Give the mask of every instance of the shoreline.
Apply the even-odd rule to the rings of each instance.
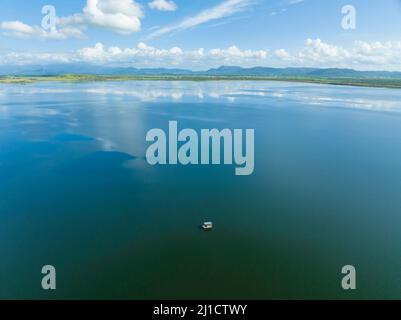
[[[56,75],[54,76],[0,76],[0,84],[28,84],[42,82],[68,82],[72,83],[79,82],[96,82],[119,81],[191,81],[195,82],[214,81],[269,81],[294,82],[314,84],[321,84],[343,86],[380,88],[401,89],[401,79],[381,78],[319,78],[297,77],[280,77],[258,76],[201,76],[179,75],[130,75],[126,76],[90,75]]]

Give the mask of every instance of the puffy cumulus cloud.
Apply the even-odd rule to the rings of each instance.
[[[80,49],[75,52],[58,54],[48,53],[18,53],[10,52],[6,54],[0,55],[0,64],[33,64],[38,63],[42,64],[82,62],[107,66],[160,67],[165,67],[178,66],[187,68],[202,69],[209,67],[217,67],[224,64],[247,66],[265,65],[269,57],[269,52],[262,50],[242,50],[235,45],[225,49],[217,48],[209,50],[202,48],[191,50],[185,50],[179,47],[175,46],[166,49],[162,49],[150,46],[143,42],[139,42],[136,47],[122,48],[115,46],[108,47],[101,43],[97,43],[92,47],[88,47]]]
[[[347,48],[327,43],[319,39],[306,39],[304,48],[291,54],[284,49],[275,50],[275,58],[283,62],[292,66],[328,67],[359,68],[368,69],[401,70],[401,42],[375,42],[371,43],[362,41],[355,41],[353,46]]]
[[[70,27],[65,27],[52,31],[48,32],[38,26],[31,26],[24,23],[20,21],[5,21],[0,23],[0,28],[6,36],[9,36],[19,38],[34,38],[44,40],[64,40],[70,38],[77,38],[81,39],[86,37],[80,28]]]
[[[174,1],[168,0],[154,0],[149,3],[149,7],[152,9],[163,11],[175,11],[177,8],[177,6]]]
[[[141,6],[133,0],[87,0],[86,4],[81,13],[77,13],[71,16],[63,17],[56,17],[56,28],[52,31],[47,31],[36,25],[32,26],[19,21],[6,21],[0,22],[0,28],[5,35],[20,38],[35,38],[43,40],[64,40],[70,38],[85,38],[84,30],[89,26],[96,26],[105,28],[117,33],[124,34],[131,34],[141,30],[141,20],[144,15]]]
[[[97,62],[130,63],[136,63],[147,60],[154,62],[165,60],[174,60],[188,54],[178,47],[173,47],[170,49],[158,49],[141,42],[136,47],[123,49],[118,47],[105,47],[102,43],[98,43],[93,47],[80,49],[77,53],[77,58],[82,61],[97,63]]]
[[[79,54],[83,60],[103,60],[106,54],[106,52],[102,43],[98,43],[92,48],[84,48],[80,50],[79,49]],[[113,50],[110,50],[110,54],[114,55],[114,51],[113,54],[111,51]]]
[[[376,42],[370,43],[362,41],[355,41],[355,47],[351,54],[355,54],[357,60],[363,63],[378,65],[388,64],[391,65],[401,65],[401,41],[393,42]]]
[[[332,62],[330,61],[336,62],[345,60],[350,57],[350,52],[342,47],[337,46],[326,43],[319,39],[306,39],[306,47],[298,54],[298,58],[302,61],[306,61],[309,60],[317,62]]]
[[[86,6],[84,7],[83,12],[71,16],[59,18],[59,23],[62,25],[67,25],[84,26],[93,25],[106,28],[121,34],[130,34],[141,30],[141,20],[144,15],[140,5],[133,0],[121,0],[117,1],[113,0],[87,0]]]
[[[18,64],[83,62],[103,65],[143,67],[177,67],[197,69],[205,69],[222,65],[236,65],[244,67],[261,66],[290,67],[322,67],[349,68],[371,70],[396,70],[401,71],[401,42],[371,42],[357,41],[348,48],[327,43],[319,39],[307,39],[303,47],[296,51],[290,51],[283,48],[271,51],[242,49],[236,46],[225,48],[217,48],[209,50],[203,48],[188,50],[175,46],[165,49],[157,48],[142,42],[134,47],[124,48],[113,46],[108,47],[101,43],[98,43],[92,47],[83,48],[75,52],[58,54],[48,53],[35,54],[31,53],[6,53],[0,54],[0,64]],[[29,26],[18,24],[14,24],[21,33],[29,33],[33,32]]]
[[[209,54],[213,57],[218,57],[226,59],[266,59],[268,56],[268,52],[264,50],[259,50],[255,51],[249,50],[242,51],[242,50],[235,46],[232,46],[227,49],[213,49],[209,51]]]
[[[232,46],[226,49],[222,49],[218,48],[207,51],[202,47],[196,50],[186,51],[178,47],[173,47],[169,49],[160,49],[153,47],[141,42],[136,47],[123,49],[118,47],[112,47],[106,48],[103,44],[99,43],[90,48],[84,48],[78,51],[78,57],[84,61],[93,62],[101,62],[109,61],[114,63],[118,62],[125,63],[142,63],[146,62],[150,64],[155,63],[161,63],[167,67],[170,63],[177,65],[189,65],[209,63],[216,65],[223,63],[237,63],[241,64],[261,62],[262,64],[268,57],[268,52],[263,50],[254,51],[250,50],[242,50],[235,46]]]
[[[290,54],[284,49],[279,49],[275,51],[275,56],[280,59],[283,59],[284,60],[289,58],[290,56]]]

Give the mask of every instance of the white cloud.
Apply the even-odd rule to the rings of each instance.
[[[48,32],[38,26],[31,26],[24,23],[20,21],[5,21],[0,23],[0,29],[3,30],[5,35],[14,37],[19,38],[35,38],[43,40],[48,40],[46,39],[55,40],[64,40],[70,38],[77,38],[81,39],[85,37],[85,36],[81,29],[73,27],[66,27],[58,29],[53,32]]]
[[[60,63],[83,62],[97,64],[104,66],[160,67],[176,67],[198,69],[205,69],[222,65],[236,65],[246,67],[259,66],[292,67],[349,68],[369,70],[401,70],[401,41],[391,42],[372,42],[356,41],[348,48],[324,42],[320,39],[307,39],[304,46],[297,50],[292,51],[282,48],[273,51],[242,49],[234,45],[227,48],[223,48],[186,50],[176,46],[164,49],[150,46],[142,42],[134,47],[124,48],[113,46],[108,47],[101,43],[69,53],[41,53],[11,52],[0,54],[0,65],[13,64],[41,64]],[[24,34],[31,34],[36,29],[19,23],[14,23],[6,26]]]
[[[104,49],[104,45],[102,43],[98,43],[92,48],[84,48],[79,51],[79,54],[82,59],[91,61],[96,60],[98,61],[104,59],[106,53]],[[119,54],[115,50],[110,50],[110,54],[112,55]]]
[[[401,70],[401,41],[375,42],[355,41],[353,46],[346,48],[342,46],[327,43],[319,39],[306,39],[304,47],[296,52],[290,53],[284,49],[276,50],[274,57],[283,65],[287,66],[320,67],[350,68],[372,70]]]
[[[244,64],[258,61],[261,63],[268,58],[268,52],[263,50],[242,50],[235,46],[232,46],[226,49],[222,49],[218,48],[207,51],[202,48],[196,50],[186,51],[178,47],[173,47],[169,49],[160,49],[149,46],[141,41],[136,47],[123,49],[118,47],[111,47],[107,48],[101,43],[96,44],[95,47],[85,48],[78,51],[77,56],[79,60],[95,63],[103,62],[118,63],[118,62],[126,64],[129,63],[136,65],[141,64],[146,64],[159,66],[180,65],[190,66],[191,65],[204,65],[205,63],[212,63],[215,67],[224,64]]]
[[[124,34],[131,34],[141,30],[141,20],[144,16],[140,5],[133,0],[87,0],[86,5],[83,9],[82,13],[77,13],[71,16],[63,17],[57,17],[57,27],[55,31],[46,31],[38,25],[31,26],[20,21],[6,21],[0,22],[0,29],[3,30],[5,35],[20,38],[35,38],[43,40],[64,40],[70,38],[77,38],[81,39],[85,37],[84,31],[87,26],[97,26],[105,28],[117,33]]]
[[[23,34],[30,34],[34,32],[34,28],[19,21],[5,21],[0,24],[0,26],[3,30],[7,30]]]
[[[87,0],[86,6],[84,7],[83,12],[70,16],[60,18],[60,25],[93,25],[106,28],[121,34],[130,34],[141,30],[141,18],[143,18],[143,13],[140,5],[133,0]]]
[[[240,59],[266,59],[268,56],[268,52],[264,50],[256,50],[258,51],[247,50],[243,51],[239,49],[239,48],[235,46],[232,46],[227,49],[214,49],[209,51],[209,55],[213,56],[214,57],[220,57],[226,59],[231,59],[235,58]]]
[[[83,62],[93,64],[98,64],[104,66],[110,66],[155,67],[177,67],[199,69],[203,69],[206,67],[217,67],[223,65],[240,65],[244,66],[265,65],[269,56],[268,52],[264,50],[242,50],[236,46],[232,46],[228,48],[217,48],[209,50],[202,48],[191,50],[185,50],[176,46],[166,49],[162,49],[150,46],[141,41],[136,47],[126,48],[122,48],[114,46],[108,47],[101,43],[98,43],[92,47],[86,47],[70,53],[42,53],[12,52],[0,55],[0,65],[12,64],[22,65],[37,64],[70,63]]]
[[[230,16],[243,10],[247,7],[251,5],[251,0],[225,0],[225,1],[216,6],[202,11],[195,16],[189,17],[176,24],[160,28],[155,31],[148,36],[148,39],[156,38],[169,33],[187,29],[215,20]]]
[[[163,11],[175,11],[177,8],[177,6],[174,1],[168,0],[154,0],[149,3],[149,7],[152,9]]]
[[[75,58],[80,61],[95,63],[130,64],[131,65],[153,65],[151,64],[163,65],[176,64],[184,55],[186,59],[190,58],[192,52],[184,52],[180,47],[173,47],[169,49],[160,49],[149,46],[141,41],[136,47],[132,48],[106,47],[101,43],[97,43],[94,47],[85,48],[78,50]]]
[[[130,48],[106,47],[100,44],[94,47],[80,50],[77,59],[90,62],[119,63],[151,66],[163,66],[178,65],[184,67],[193,67],[197,69],[202,69],[221,65],[260,66],[293,67],[350,68],[370,70],[401,70],[401,41],[389,42],[374,42],[356,41],[348,48],[324,42],[320,39],[307,39],[303,48],[292,52],[283,48],[275,50],[270,54],[268,50],[243,50],[234,45],[227,48],[217,48],[209,50],[202,48],[190,51],[175,47],[168,49],[160,49],[149,46],[141,42],[136,48]]]
[[[280,49],[275,51],[275,56],[280,59],[283,59],[284,60],[289,58],[290,56],[290,54],[284,49]]]

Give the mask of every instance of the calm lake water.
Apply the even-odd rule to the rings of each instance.
[[[306,298],[401,298],[401,90],[342,87],[272,82],[100,82],[96,83],[46,83],[0,86],[0,298],[98,298],[156,299]],[[234,166],[149,166],[144,158],[147,146],[144,135],[152,128],[167,128],[170,120],[177,120],[180,128],[255,128],[255,173],[245,177],[234,176]],[[41,289],[41,267],[48,264],[57,267],[57,291],[47,293]],[[357,268],[357,290],[350,292],[341,290],[341,267],[350,264]],[[215,230],[204,233],[198,226],[205,220],[214,220]]]

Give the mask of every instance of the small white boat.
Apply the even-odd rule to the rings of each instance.
[[[213,228],[213,223],[211,222],[204,222],[202,226],[202,227],[205,231],[208,230],[212,230]]]

